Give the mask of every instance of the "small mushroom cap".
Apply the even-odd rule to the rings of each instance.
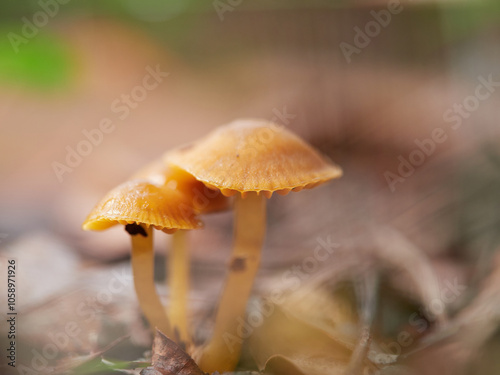
[[[151,182],[157,185],[164,185],[169,188],[178,190],[185,195],[191,202],[194,209],[197,213],[204,214],[222,211],[229,209],[229,199],[223,195],[218,189],[214,190],[209,188],[185,171],[177,167],[170,165],[169,158],[171,153],[167,152],[163,157],[152,162],[134,174],[130,179],[143,179]]]
[[[211,188],[220,189],[223,195],[230,196],[239,192],[244,196],[249,192],[263,193],[268,198],[275,192],[284,195],[290,192],[314,187],[331,179],[342,176],[342,169],[327,159],[303,140],[280,125],[264,120],[245,119],[235,121],[212,132],[205,139],[172,152],[167,161],[184,170]]]
[[[145,180],[131,180],[120,185],[111,191],[97,204],[83,224],[83,230],[104,230],[117,224],[143,224],[168,233],[172,233],[180,229],[195,229],[201,227],[201,223],[198,219],[190,201],[180,192],[164,186],[159,186]]]
[[[154,184],[159,186],[168,184],[167,178],[171,173],[171,169],[165,162],[162,157],[151,162],[143,167],[132,175],[128,180],[146,180]]]

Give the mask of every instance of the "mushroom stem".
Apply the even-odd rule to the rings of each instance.
[[[211,373],[217,371],[221,372],[234,370],[239,360],[243,338],[238,332],[238,328],[244,320],[248,299],[252,290],[253,282],[259,266],[262,246],[265,234],[266,220],[266,208],[265,196],[252,192],[244,198],[238,195],[235,200],[235,243],[231,261],[229,265],[229,272],[218,308],[213,335],[207,346],[203,349],[198,364],[203,371]]]
[[[139,301],[140,306],[150,325],[153,330],[157,328],[167,336],[172,337],[172,333],[170,323],[156,291],[154,280],[154,261],[153,238],[152,226],[141,226],[142,230],[138,230],[134,233],[128,230],[131,235],[132,241],[132,254],[131,259],[135,290]]]
[[[168,282],[170,289],[170,303],[168,313],[171,320],[175,341],[182,342],[186,344],[190,344],[190,337],[188,327],[188,310],[187,308],[189,288],[189,257],[187,249],[187,237],[185,231],[179,230],[173,234],[171,251],[167,260]]]

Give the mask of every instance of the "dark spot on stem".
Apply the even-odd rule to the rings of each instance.
[[[234,258],[231,262],[230,266],[230,270],[236,272],[241,272],[245,270],[246,268],[246,259],[244,258]]]
[[[139,234],[145,237],[147,237],[148,236],[144,228],[141,226],[137,224],[127,224],[125,227],[125,229],[129,234],[133,236]]]

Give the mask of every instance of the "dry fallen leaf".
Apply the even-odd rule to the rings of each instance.
[[[356,329],[358,318],[354,301],[347,296],[346,288],[339,288],[333,295],[323,287],[321,289],[305,286],[300,289],[288,295],[280,307],[287,315],[321,331],[346,348],[350,350],[354,348],[356,341]]]
[[[323,332],[295,318],[284,313],[280,308],[276,307],[274,313],[260,326],[256,328],[254,333],[250,339],[250,347],[257,364],[260,370],[270,369],[277,374],[283,374],[332,375],[342,374],[348,363],[351,351],[330,338]]]
[[[157,330],[156,333],[153,345],[152,366],[141,371],[141,375],[205,375],[205,373],[199,368],[191,357],[174,342],[165,336],[164,334]]]
[[[395,363],[399,356],[384,352],[376,341],[372,340],[369,327],[376,312],[375,294],[376,290],[376,281],[372,279],[365,279],[364,283],[372,284],[369,294],[365,291],[352,287],[340,278],[330,287],[322,278],[318,280],[312,280],[301,288],[287,295],[280,307],[285,314],[304,323],[313,328],[317,329],[345,348],[355,353],[362,352],[375,365],[387,365]],[[356,293],[359,305],[357,308],[354,293]],[[351,358],[352,363],[360,362]],[[362,272],[357,277],[362,279]],[[369,272],[364,270],[365,275]]]
[[[350,278],[337,278],[334,283],[310,280],[296,290],[285,291],[278,304],[271,309],[269,302],[261,304],[269,307],[260,311],[266,317],[261,325],[254,328],[249,340],[250,349],[259,369],[270,371],[274,374],[288,374],[326,375],[346,374],[351,375],[377,372],[381,374],[395,369],[398,356],[382,349],[381,337],[371,335],[371,329],[377,309],[378,274],[365,269],[352,283]]]

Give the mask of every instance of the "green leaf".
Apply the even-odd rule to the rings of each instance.
[[[148,363],[133,361],[110,360],[103,358],[97,358],[93,360],[85,363],[75,369],[74,368],[74,373],[80,375],[91,375],[103,373],[108,373],[112,371],[120,372],[120,370],[124,370],[144,368],[148,367]]]

